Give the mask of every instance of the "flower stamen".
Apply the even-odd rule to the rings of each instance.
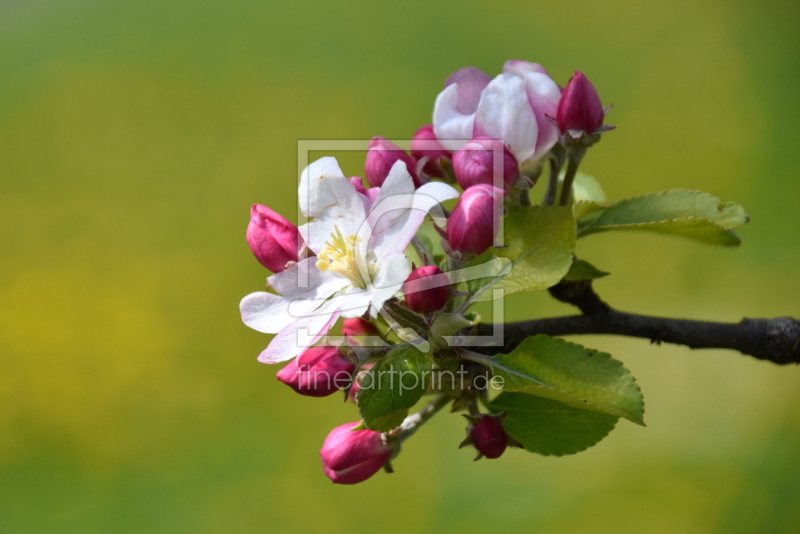
[[[356,260],[357,246],[362,239],[355,235],[343,236],[339,228],[335,226],[330,238],[323,249],[318,255],[316,266],[322,272],[333,272],[341,275],[348,279],[355,287],[366,289],[367,283],[361,273]]]

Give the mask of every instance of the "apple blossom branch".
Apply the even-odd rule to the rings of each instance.
[[[578,306],[584,314],[579,315],[531,320],[504,324],[504,347],[485,347],[480,350],[485,353],[510,352],[527,337],[542,334],[554,336],[592,334],[608,334],[649,339],[656,344],[664,342],[687,346],[693,349],[728,349],[781,365],[800,364],[800,321],[789,317],[780,317],[772,319],[755,319],[745,318],[737,323],[729,323],[655,317],[622,312],[612,309],[598,297],[588,280],[579,282],[562,282],[550,290],[556,299]],[[493,330],[493,324],[482,324],[478,327],[478,335],[489,335]]]

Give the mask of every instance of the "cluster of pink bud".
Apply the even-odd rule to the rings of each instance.
[[[463,193],[448,219],[447,228],[447,236],[450,247],[454,250],[465,253],[480,254],[492,246],[499,230],[499,219],[501,211],[500,202],[505,195],[505,191],[490,185],[478,184],[470,187]]]
[[[382,137],[373,137],[369,144],[366,158],[365,169],[365,173],[367,180],[371,187],[380,187],[383,183],[388,175],[393,165],[399,160],[405,163],[408,171],[412,178],[416,187],[421,185],[416,169],[416,163],[412,157],[408,155],[405,151],[390,141]]]
[[[333,429],[325,440],[320,453],[325,474],[336,484],[354,484],[365,481],[376,473],[388,463],[397,450],[386,443],[382,434],[368,429],[354,430],[359,423],[355,422],[342,425]]]
[[[509,60],[495,79],[473,67],[463,68],[448,77],[435,105],[432,123],[416,130],[407,152],[384,137],[373,137],[369,143],[364,169],[367,187],[360,176],[347,179],[359,195],[356,206],[367,205],[382,197],[380,190],[397,161],[402,162],[417,189],[434,177],[457,184],[464,190],[448,217],[445,230],[436,227],[443,239],[441,248],[451,256],[449,266],[481,254],[496,244],[502,212],[530,204],[525,188],[532,187],[549,155],[553,168],[551,182],[557,186],[558,171],[566,159],[571,163],[561,189],[563,198],[568,200],[571,184],[586,148],[599,139],[599,134],[614,127],[603,125],[606,112],[593,84],[578,70],[562,91],[540,64]],[[307,349],[277,373],[277,379],[304,396],[325,397],[343,389],[354,402],[363,374],[372,368],[382,349],[369,353],[371,340],[386,346],[390,339],[370,321],[360,317],[343,319],[342,334],[352,349],[348,352],[332,346],[317,346]],[[347,276],[355,261],[356,243],[368,244],[362,237],[337,235],[323,247],[303,231],[311,247],[307,247],[294,224],[265,206],[252,205],[246,241],[260,264],[277,274],[317,251],[326,271]],[[364,481],[385,467],[397,452],[400,440],[394,430],[386,434],[366,429],[353,430],[359,423],[347,423],[330,431],[320,452],[325,474],[336,484],[354,484]],[[401,286],[407,309],[393,308],[403,318],[430,326],[440,310],[453,311],[452,300],[461,293],[452,288],[450,276],[432,263],[434,252],[425,250],[421,239],[412,240],[416,225],[397,248],[401,253],[410,242],[426,265],[412,270]],[[477,414],[473,407],[467,438],[462,444],[475,446],[480,457],[499,458],[509,446],[522,446],[504,430],[505,415]],[[423,188],[446,188],[452,193],[440,199],[454,199],[458,193],[441,184],[426,184]],[[352,191],[338,170],[339,190]],[[358,277],[361,290],[372,281]],[[402,336],[388,318],[389,328]],[[409,271],[407,262],[398,281]],[[353,376],[358,360],[360,376]],[[424,316],[411,318],[410,311]],[[336,255],[336,263],[325,259]],[[406,187],[410,188],[408,177],[404,176]]]
[[[268,269],[276,273],[283,271],[288,263],[297,261],[299,249],[302,243],[302,239],[299,235],[297,227],[283,217],[266,206],[256,204],[252,206],[250,220],[246,234],[246,238],[252,252],[259,262]]]
[[[414,135],[410,145],[411,154],[418,163],[424,158],[428,158],[422,169],[423,172],[432,177],[444,178],[446,174],[442,167],[442,162],[449,161],[452,157],[452,153],[444,147],[437,138],[433,130],[433,125],[427,125],[418,129]]]
[[[501,422],[496,418],[488,414],[482,416],[478,422],[470,428],[470,436],[474,447],[484,456],[489,459],[495,459],[500,457],[506,450],[508,443],[508,436]]]
[[[322,397],[330,395],[349,386],[352,380],[352,373],[355,367],[353,363],[342,355],[338,348],[332,347],[319,346],[310,348],[293,360],[277,373],[277,379],[288,385],[299,394],[312,397]]]
[[[588,134],[592,134],[599,130],[603,124],[605,112],[600,99],[594,86],[581,72],[577,71],[569,81],[562,95],[557,109],[556,120],[562,135],[570,130],[582,131]]]
[[[359,317],[360,318],[351,318],[343,320],[342,330],[342,334],[348,337],[371,336],[378,336],[379,332],[375,324],[370,321]]]
[[[444,307],[448,299],[450,280],[437,266],[423,266],[414,270],[408,277],[403,286],[404,295],[409,308],[418,313],[429,313],[437,311]]]
[[[500,141],[488,136],[480,136],[470,141],[452,155],[453,167],[456,179],[461,187],[465,190],[474,185],[482,184],[499,186],[507,190],[512,187],[520,175],[518,162],[509,149]]]

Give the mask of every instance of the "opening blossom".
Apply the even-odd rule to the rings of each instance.
[[[550,150],[558,140],[559,130],[549,117],[555,117],[561,93],[560,89],[541,65],[519,60],[510,60],[505,63],[502,73],[493,79],[482,71],[474,67],[467,67],[455,72],[445,82],[445,89],[437,96],[433,116],[434,134],[448,150],[457,151],[469,140],[481,136],[489,136],[503,140],[523,169],[535,166]]]
[[[244,324],[260,332],[276,335],[258,359],[265,364],[290,360],[323,337],[338,319],[360,317],[367,313],[375,317],[385,301],[397,294],[412,270],[405,251],[427,214],[445,200],[458,197],[458,191],[446,184],[433,181],[415,190],[414,182],[403,160],[394,163],[381,187],[368,189],[367,195],[361,194],[342,172],[335,158],[325,157],[310,164],[302,173],[298,192],[301,212],[312,220],[298,229],[309,249],[315,254],[268,278],[268,286],[275,292],[256,292],[241,299],[240,310]]]

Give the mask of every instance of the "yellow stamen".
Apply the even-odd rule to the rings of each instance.
[[[341,275],[345,277],[356,287],[363,289],[367,288],[367,283],[362,276],[356,261],[357,246],[362,240],[355,235],[349,235],[344,237],[336,225],[331,235],[331,239],[324,244],[326,245],[318,255],[318,259],[316,263],[317,268],[323,272],[333,272]]]

